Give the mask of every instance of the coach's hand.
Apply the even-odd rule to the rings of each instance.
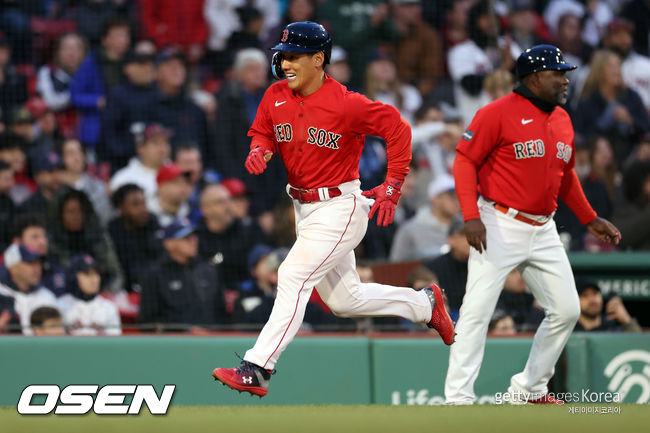
[[[256,147],[250,151],[245,162],[245,166],[249,173],[252,174],[258,175],[265,171],[267,167],[267,163],[271,158],[273,154],[270,150],[264,149],[260,147]]]
[[[480,254],[487,249],[486,238],[486,231],[485,227],[479,217],[474,219],[470,219],[465,222],[465,229],[464,229],[467,240],[470,246],[475,248]]]
[[[597,217],[586,226],[589,232],[601,240],[605,242],[612,243],[618,245],[620,241],[621,237],[620,231],[610,222],[605,219]]]
[[[371,220],[377,212],[377,225],[385,227],[392,223],[394,216],[397,203],[401,194],[400,189],[403,183],[403,179],[393,178],[387,178],[385,182],[371,190],[362,192],[363,196],[376,199],[370,211],[368,216]]]

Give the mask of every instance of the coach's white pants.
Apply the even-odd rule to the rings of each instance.
[[[302,323],[306,306],[314,286],[323,300],[338,317],[398,316],[414,322],[429,322],[431,315],[431,305],[426,294],[412,289],[371,283],[360,283],[353,250],[361,242],[367,229],[369,208],[371,201],[361,195],[359,180],[338,185],[343,195],[324,201],[304,204],[294,201],[296,220],[297,239],[285,260],[279,268],[277,294],[270,317],[260,334],[254,347],[246,352],[244,359],[267,369],[272,369],[283,351],[292,340]]]
[[[572,331],[580,313],[579,301],[571,268],[567,256],[560,240],[553,219],[541,226],[533,226],[515,219],[496,210],[491,203],[479,198],[480,215],[487,232],[487,250],[480,254],[472,248],[470,252],[468,280],[456,330],[457,334],[455,343],[451,346],[448,370],[445,385],[446,403],[470,403],[475,401],[474,385],[482,362],[488,326],[508,273],[516,266],[546,315],[535,335],[527,363],[523,371],[512,378],[509,391],[534,395],[547,394],[547,384],[554,371],[554,367]]]

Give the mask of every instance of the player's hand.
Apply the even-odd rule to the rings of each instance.
[[[368,216],[371,220],[377,212],[377,225],[385,227],[392,223],[394,216],[397,203],[401,194],[400,189],[403,183],[403,179],[391,178],[387,178],[385,182],[371,190],[362,192],[363,196],[376,199],[370,211]]]
[[[487,249],[486,238],[486,231],[485,227],[479,217],[474,219],[470,219],[465,222],[465,229],[464,229],[467,240],[470,246],[475,248],[480,254]]]
[[[608,319],[615,320],[621,324],[625,325],[631,322],[631,317],[628,312],[624,306],[622,301],[620,297],[615,296],[607,302],[605,310]]]
[[[264,149],[260,147],[256,147],[250,151],[245,162],[245,166],[249,173],[252,174],[258,175],[265,171],[267,167],[267,163],[271,158],[273,154],[271,151]]]
[[[620,241],[621,237],[620,231],[610,222],[605,219],[597,217],[586,226],[589,232],[595,236],[602,241],[613,244],[618,245]]]

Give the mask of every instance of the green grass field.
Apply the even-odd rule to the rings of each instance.
[[[537,432],[553,433],[560,432],[646,432],[650,423],[650,407],[646,405],[617,405],[621,412],[617,414],[571,413],[570,408],[603,407],[594,405],[532,406],[469,406],[459,407],[437,406],[384,406],[327,405],[323,406],[263,406],[259,407],[233,406],[172,406],[167,416],[151,416],[143,407],[143,415],[137,416],[21,416],[12,407],[0,407],[0,433],[25,433],[29,432],[62,433],[81,431],[92,433],[115,433],[119,432],[158,433],[222,432],[233,433],[287,433],[302,432],[309,433],[370,432],[374,433],[393,432],[417,433],[422,432],[447,432],[451,433],[472,432],[516,432],[520,433]]]

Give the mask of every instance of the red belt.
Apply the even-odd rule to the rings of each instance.
[[[528,224],[535,226],[540,226],[546,224],[550,218],[543,222],[538,221],[527,217],[523,215],[518,211],[513,217],[515,219]],[[510,208],[506,206],[502,205],[498,203],[494,203],[494,207],[499,211],[507,215],[510,209]]]
[[[291,187],[289,189],[289,194],[292,198],[297,200],[302,203],[308,203],[321,201],[340,196],[342,193],[338,187],[323,188],[315,189],[302,189]]]

